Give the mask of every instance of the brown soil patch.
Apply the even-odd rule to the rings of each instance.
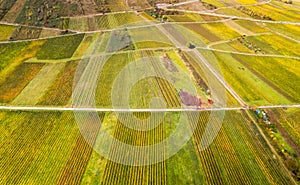
[[[211,42],[213,42],[220,41],[221,39],[203,27],[199,24],[195,23],[196,24],[185,24],[184,26],[188,28],[202,36]]]

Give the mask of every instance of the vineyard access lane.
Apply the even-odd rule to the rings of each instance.
[[[203,108],[179,108],[157,109],[146,109],[148,108],[140,109],[125,109],[103,108],[97,108],[89,107],[91,108],[83,107],[48,107],[28,106],[0,106],[0,110],[21,111],[81,111],[86,112],[90,111],[99,112],[191,112],[212,111],[227,111],[244,110],[248,110],[252,108],[248,107],[223,107]],[[265,109],[286,108],[300,108],[300,104],[297,104],[293,105],[284,105],[258,106],[258,108]]]

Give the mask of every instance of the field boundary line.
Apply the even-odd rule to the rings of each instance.
[[[248,106],[232,107],[223,107],[201,108],[197,108],[193,107],[187,108],[174,108],[158,109],[136,108],[131,109],[113,108],[105,108],[83,107],[52,107],[26,106],[0,106],[0,110],[21,111],[81,111],[86,112],[90,111],[99,112],[192,112],[213,111],[232,111],[245,110],[249,110],[252,108]],[[269,105],[257,106],[257,108],[264,109],[288,108],[300,108],[300,104],[295,104],[291,105]]]

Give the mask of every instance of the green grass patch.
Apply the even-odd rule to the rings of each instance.
[[[173,45],[167,43],[154,41],[143,41],[145,42],[141,42],[135,43],[135,48],[139,49],[152,48],[156,48],[169,47],[173,47]]]
[[[228,54],[219,53],[215,52],[219,62],[220,67],[221,67],[224,78],[234,89],[241,97],[245,101],[251,105],[254,104],[262,105],[269,104],[287,104],[291,102],[271,87],[248,68],[250,66],[246,66],[241,63],[235,58]],[[243,59],[244,59],[249,56],[244,56]],[[248,59],[249,63],[251,61]]]
[[[41,50],[37,53],[36,57],[39,59],[50,59],[48,60],[54,59],[58,59],[71,58],[76,50],[83,39],[84,38],[84,34],[76,34],[78,35],[73,35],[60,37],[48,39],[45,43],[41,48]]]
[[[1,60],[0,67],[0,71],[1,71],[9,65],[14,62],[15,58],[23,52],[27,48],[30,43],[31,42],[21,42],[17,43],[1,44],[0,45],[0,56]]]
[[[16,28],[15,26],[5,25],[0,25],[0,41],[4,41],[9,40],[12,34]]]
[[[297,71],[296,66],[296,65],[300,65],[298,60],[278,58],[260,57],[252,57],[241,55],[236,56],[241,60],[245,62],[261,75],[265,77],[268,81],[272,82],[278,89],[280,89],[285,92],[289,96],[291,100],[295,100],[292,102],[299,103],[300,101],[300,94],[299,96],[300,89],[300,85],[296,85],[300,83],[300,79],[299,68]],[[285,63],[285,65],[282,64]]]
[[[35,41],[31,42],[20,42],[16,43],[0,44],[0,56],[1,60],[0,65],[0,83],[2,83],[10,73],[14,71],[16,67],[22,63],[24,61],[35,56],[37,51],[39,50],[44,41]]]

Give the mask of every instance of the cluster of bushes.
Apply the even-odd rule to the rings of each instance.
[[[256,19],[269,20],[273,20],[272,18],[261,13],[257,12],[254,11],[245,7],[241,6],[237,7],[237,10],[241,11],[241,12],[246,14],[250,16],[251,17],[255,18]]]
[[[155,18],[160,20],[163,19],[161,20],[165,20],[168,18],[165,16],[170,15],[177,15],[184,14],[177,11],[166,11],[162,9],[149,9],[151,10],[146,10],[146,13],[151,16]]]
[[[287,4],[293,4],[292,0],[278,0]]]
[[[249,41],[246,39],[246,35],[244,35],[242,36],[237,39],[238,41],[249,49],[253,51],[255,51],[255,53],[261,52],[261,53],[265,53],[263,52],[262,51],[261,48],[257,47],[254,43]]]
[[[109,5],[108,0],[95,0],[95,4],[96,3],[98,7],[98,11],[101,13],[107,13],[111,12],[111,10],[109,6],[108,7],[108,3]]]
[[[286,139],[282,136],[277,127],[277,124],[281,124],[277,118],[276,113],[276,112],[271,111],[270,113],[268,110],[268,114],[270,114],[270,120],[272,121],[267,124],[262,124],[262,126],[269,137],[271,138],[272,144],[276,148],[278,153],[282,158],[285,164],[285,165],[292,174],[297,181],[300,181],[300,160],[291,147],[287,144]],[[262,123],[262,121],[260,118],[259,122]]]
[[[218,8],[214,5],[208,3],[201,0],[200,1],[200,3],[206,8],[210,10],[213,10]]]
[[[4,1],[0,1],[0,19],[2,19],[5,15],[11,8],[14,4],[15,4],[16,0],[2,0]]]
[[[57,1],[47,1],[34,0],[30,1],[26,1],[25,5],[20,14],[17,18],[16,21],[18,23],[28,24],[31,25],[40,26],[57,27],[62,20],[60,18],[62,14],[61,12],[64,11],[62,7],[62,3]]]
[[[35,39],[39,38],[40,34],[41,34],[42,30],[41,28],[36,28],[20,26],[21,27],[17,27],[9,39],[11,41],[18,40]]]

